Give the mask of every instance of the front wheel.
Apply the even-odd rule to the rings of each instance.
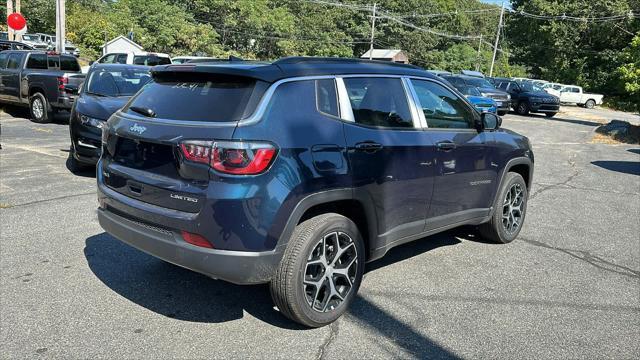
[[[518,236],[525,219],[528,196],[528,192],[525,181],[520,174],[513,172],[509,172],[505,177],[498,194],[498,201],[495,205],[494,212],[490,221],[481,225],[479,229],[482,236],[491,241],[498,243],[510,243]]]
[[[529,106],[527,102],[523,101],[517,104],[516,111],[519,115],[525,116],[529,114]]]
[[[365,256],[363,240],[357,227],[350,219],[336,213],[327,213],[304,221],[295,228],[280,265],[270,284],[271,297],[281,313],[292,320],[309,327],[320,327],[331,323],[344,314],[355,297],[363,277]]]
[[[29,100],[30,105],[31,119],[33,122],[40,123],[48,123],[51,118],[51,112],[47,109],[49,109],[49,105],[47,99],[43,94],[38,92],[32,95]]]

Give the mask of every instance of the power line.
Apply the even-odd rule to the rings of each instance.
[[[619,20],[623,20],[629,18],[633,18],[640,15],[640,13],[635,13],[632,11],[611,15],[599,17],[589,16],[580,16],[561,14],[563,15],[542,15],[529,13],[522,10],[506,9],[511,15],[515,15],[530,18],[541,20],[571,21],[582,22],[602,22]]]
[[[478,35],[464,35],[452,34],[443,32],[420,26],[414,24],[401,19],[384,12],[380,12],[379,18],[386,19],[390,20],[408,27],[435,35],[447,38],[461,40],[475,40],[481,37]]]

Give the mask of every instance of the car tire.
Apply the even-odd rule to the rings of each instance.
[[[357,227],[350,219],[336,213],[328,213],[308,219],[296,226],[280,264],[270,284],[270,292],[273,300],[281,313],[290,319],[308,327],[320,327],[330,324],[344,314],[355,297],[363,278],[365,257],[363,240]]]
[[[42,93],[36,92],[29,99],[30,111],[31,117],[31,121],[38,123],[48,123],[52,117],[52,113],[49,109],[49,105],[47,99]]]
[[[594,108],[596,104],[594,100],[590,99],[586,101],[584,105],[586,109],[592,109]]]
[[[507,111],[499,111],[496,113],[500,116],[503,116],[507,114],[509,112]]]
[[[522,116],[525,116],[529,114],[529,106],[527,102],[525,101],[523,101],[518,103],[515,110],[516,110],[516,113]]]
[[[482,237],[493,242],[506,244],[512,242],[518,235],[525,220],[528,197],[528,190],[525,182],[520,174],[513,172],[508,172],[498,192],[498,195],[492,216],[489,222],[480,225],[479,229]]]
[[[73,145],[69,150],[69,157],[67,157],[67,169],[73,173],[75,174],[81,172],[85,170],[87,170],[87,166],[86,166],[82,164],[75,158],[74,154]]]
[[[545,113],[545,116],[549,118],[555,117],[554,116],[558,113]]]

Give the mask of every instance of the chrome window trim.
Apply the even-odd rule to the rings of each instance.
[[[117,117],[135,121],[159,124],[166,124],[187,126],[216,128],[225,127],[248,126],[258,123],[264,115],[277,88],[281,85],[285,83],[301,81],[325,79],[335,79],[338,89],[338,93],[340,109],[340,118],[345,121],[354,122],[353,114],[344,83],[343,78],[368,77],[395,78],[400,79],[404,78],[434,81],[435,80],[427,77],[411,76],[388,74],[378,74],[360,73],[362,74],[328,75],[318,75],[294,77],[281,79],[271,84],[263,95],[252,115],[246,118],[238,121],[220,122],[198,121],[189,121],[172,119],[154,118],[150,118],[139,115],[125,113],[120,110],[116,113]],[[348,112],[343,102],[345,98],[348,105]],[[443,85],[441,82],[435,81],[436,83]]]

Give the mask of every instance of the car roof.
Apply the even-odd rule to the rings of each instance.
[[[442,77],[447,78],[458,78],[467,80],[471,80],[486,79],[476,76],[472,76],[460,74],[453,74],[451,75],[442,75]]]
[[[360,74],[383,75],[414,76],[426,78],[437,79],[437,77],[416,66],[401,64],[385,61],[368,60],[352,58],[295,57],[287,57],[271,63],[265,62],[241,61],[223,61],[166,65],[157,66],[152,69],[153,74],[180,72],[185,71],[249,77],[268,82],[274,82],[282,79],[307,76],[354,75]]]

